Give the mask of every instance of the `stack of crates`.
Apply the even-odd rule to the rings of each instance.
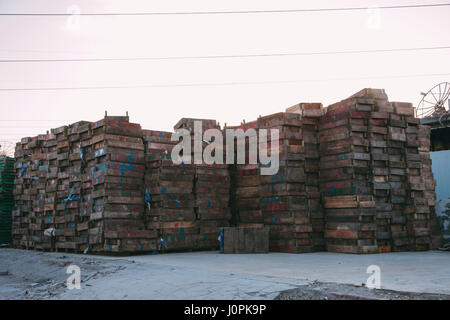
[[[313,232],[308,204],[308,199],[306,189],[307,185],[305,169],[305,147],[303,135],[303,126],[302,115],[298,113],[279,113],[258,118],[259,129],[267,129],[267,149],[259,148],[261,159],[261,152],[271,156],[272,147],[278,146],[279,154],[279,165],[277,174],[261,175],[259,188],[260,198],[260,205],[264,218],[265,226],[269,226],[270,232],[269,245],[271,251],[295,253],[310,252],[314,251],[312,236]],[[272,130],[279,130],[279,140],[273,139]],[[265,164],[261,164],[273,166],[276,163]],[[259,143],[265,142],[260,140]]]
[[[248,136],[250,133],[258,135],[258,120],[246,123],[242,123],[238,126],[229,126],[224,128],[224,130],[234,130],[236,137],[233,142],[226,142],[230,147],[233,146],[235,163],[229,165],[231,180],[231,197],[232,223],[241,227],[245,227],[260,228],[264,227],[264,218],[260,206],[260,192],[259,188],[260,180],[260,167],[258,163],[258,159],[250,159],[249,155],[250,147],[250,139]],[[244,163],[238,163],[237,159],[238,153],[238,145],[243,143],[245,152]]]
[[[13,213],[12,230],[13,246],[16,248],[30,248],[32,244],[30,237],[30,230],[29,226],[30,220],[29,216],[32,211],[32,205],[30,193],[30,176],[27,172],[31,164],[31,154],[32,150],[28,148],[28,144],[31,140],[30,136],[21,139],[21,141],[16,144],[15,153],[16,164],[15,162],[16,179],[14,181],[14,199],[15,201]]]
[[[353,97],[327,107],[325,115],[320,119],[319,130],[320,151],[321,155],[320,162],[320,182],[323,195],[322,199],[325,210],[326,222],[325,236],[327,251],[349,253],[374,253],[378,251],[376,235],[376,210],[375,203],[372,193],[372,177],[369,147],[369,142],[367,138],[369,117],[373,108],[373,103],[363,98]]]
[[[0,158],[0,244],[10,244],[12,239],[11,240],[12,217],[11,215],[14,204],[13,192],[14,184],[14,159],[9,157]]]
[[[198,229],[196,225],[194,208],[195,204],[195,200],[193,190],[194,176],[195,172],[193,166],[189,164],[177,165],[172,162],[171,157],[172,150],[175,144],[171,139],[173,133],[169,132],[150,130],[143,130],[144,134],[146,171],[145,176],[145,208],[147,224],[147,229],[157,231],[159,236],[158,243],[158,249],[166,251],[176,251],[196,248]]]
[[[106,117],[103,119],[91,124],[92,136],[91,144],[95,159],[89,169],[92,175],[92,199],[95,209],[90,216],[89,243],[89,250],[96,252],[148,252],[156,249],[156,231],[145,229],[144,210],[144,173],[145,175],[143,134],[140,124],[130,123],[128,117]]]
[[[183,118],[174,126],[174,130],[185,129],[191,133],[192,143],[192,156],[194,167],[194,179],[193,192],[195,201],[194,210],[196,220],[195,227],[198,228],[197,241],[194,249],[203,249],[207,250],[220,248],[218,239],[221,229],[228,226],[231,218],[230,201],[230,177],[228,166],[223,163],[224,158],[220,159],[222,163],[205,163],[203,156],[200,163],[195,163],[195,155],[196,147],[198,152],[204,153],[211,143],[215,143],[216,149],[223,149],[223,145],[218,144],[218,141],[208,141],[208,137],[204,136],[206,130],[216,130],[216,133],[222,135],[220,126],[215,120],[207,119],[201,119]],[[195,130],[196,124],[201,128],[197,133]]]
[[[324,111],[322,103],[300,103],[286,109],[286,112],[299,113],[302,117],[302,130],[304,143],[305,161],[305,166],[304,168],[306,177],[305,188],[308,204],[308,212],[312,229],[312,242],[314,251],[325,251],[324,231],[325,223],[325,218],[320,196],[319,179],[319,162],[320,158],[318,134],[319,119],[323,116]]]

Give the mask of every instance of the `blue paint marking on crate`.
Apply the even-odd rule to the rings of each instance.
[[[162,187],[161,189],[161,193],[165,193],[166,189],[166,187]]]
[[[100,157],[107,154],[107,149],[103,148],[101,149],[100,149],[96,151],[95,152],[94,156],[97,158],[98,157]]]
[[[337,160],[344,160],[348,159],[348,155],[344,154],[345,155],[339,155],[337,156]]]
[[[119,169],[133,171],[138,171],[138,167],[137,165],[129,164],[122,164],[122,163],[118,165]]]
[[[279,182],[284,180],[284,175],[281,174],[277,175],[271,176],[271,182]]]
[[[261,205],[272,204],[280,204],[285,201],[283,200],[285,199],[278,197],[265,197],[267,198],[262,198],[260,199],[260,203]]]
[[[132,162],[133,158],[133,150],[130,149],[130,154],[128,158],[128,162]]]
[[[184,234],[184,229],[182,226],[180,229],[180,234]]]
[[[97,171],[101,171],[106,169],[108,168],[108,164],[104,163],[106,164],[102,164],[97,167]]]

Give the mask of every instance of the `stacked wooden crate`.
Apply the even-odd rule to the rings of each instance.
[[[231,218],[230,201],[230,175],[227,165],[223,164],[218,164],[212,165],[204,164],[204,165],[195,165],[194,195],[195,193],[195,212],[198,219],[197,223],[199,228],[199,237],[197,245],[197,249],[219,249],[218,237],[222,228],[228,226]]]
[[[28,147],[31,152],[31,158],[30,165],[27,171],[28,176],[29,180],[29,191],[31,206],[31,210],[29,214],[28,220],[29,224],[29,239],[30,247],[35,247],[39,243],[42,236],[41,227],[39,223],[38,215],[40,214],[41,210],[42,199],[39,199],[39,191],[41,179],[38,176],[39,172],[40,160],[40,144],[41,142],[36,135],[35,137],[31,137],[30,141],[28,143]]]
[[[75,230],[74,215],[76,214],[79,204],[80,188],[75,186],[71,189],[70,176],[72,167],[71,169],[69,158],[70,146],[68,135],[69,126],[62,126],[52,130],[52,133],[55,134],[57,143],[57,163],[58,167],[56,193],[55,201],[56,209],[54,221],[55,229],[55,246],[56,250],[75,250]]]
[[[368,122],[374,103],[363,98],[354,97],[335,104],[328,107],[324,116],[320,119],[319,130],[320,154],[321,152],[319,180],[322,192],[326,218],[326,227],[325,234],[327,250],[333,252],[360,253],[377,253],[376,228],[376,210],[372,192],[372,178],[369,148],[369,142],[367,138]]]
[[[206,130],[213,129],[217,130],[221,135],[220,127],[215,120],[205,119],[200,119],[182,118],[174,127],[175,130],[180,129],[185,129],[191,132],[193,157],[194,163],[194,186],[193,186],[195,202],[194,210],[196,219],[196,227],[198,227],[198,236],[195,249],[219,249],[219,243],[218,239],[221,229],[228,226],[231,218],[230,201],[230,176],[228,166],[224,164],[225,152],[223,152],[222,164],[214,163],[210,164],[203,162],[203,155],[201,163],[195,163],[194,153],[196,149],[196,144],[201,147],[197,151],[203,152],[212,141],[208,141],[202,136]],[[201,131],[197,133],[194,130],[196,122],[201,124]],[[220,148],[224,150],[223,145],[216,144],[216,151]],[[198,134],[197,138],[194,134]]]
[[[142,129],[139,124],[130,123],[127,117],[112,117],[104,116],[106,118],[91,124],[92,136],[91,143],[95,159],[88,170],[92,173],[92,201],[95,202],[93,211],[90,216],[89,243],[89,250],[95,252],[123,252],[152,251],[156,249],[156,232],[152,230],[146,230],[144,220],[144,149]]]
[[[36,143],[27,144],[32,150],[32,160],[33,162],[31,166],[30,177],[32,181],[36,186],[36,190],[32,189],[32,213],[30,217],[30,229],[32,240],[32,247],[35,249],[51,249],[52,245],[51,238],[44,235],[45,230],[53,227],[53,212],[47,210],[47,195],[46,191],[48,175],[49,175],[50,162],[48,159],[49,150],[54,150],[55,146],[49,141],[54,141],[54,135],[50,134],[37,136]]]
[[[43,229],[44,225],[43,217],[44,213],[45,194],[46,176],[46,165],[45,167],[46,156],[43,152],[42,145],[44,140],[44,136],[37,136],[32,138],[27,147],[31,150],[31,164],[27,172],[29,174],[30,182],[30,193],[32,209],[29,216],[29,224],[31,243],[31,247],[36,248],[41,248],[44,241]]]
[[[373,193],[376,204],[377,215],[376,219],[377,227],[376,233],[378,248],[379,252],[390,252],[392,243],[391,222],[402,223],[402,210],[393,211],[391,184],[395,186],[402,182],[394,181],[390,179],[395,171],[390,170],[390,158],[396,155],[391,153],[392,149],[388,147],[388,136],[390,113],[392,113],[392,108],[387,102],[387,97],[378,91],[378,99],[373,99],[374,108],[369,119],[368,126],[368,135],[370,151],[370,160],[373,188]]]
[[[73,243],[73,249],[77,252],[84,252],[88,247],[88,233],[90,213],[89,207],[91,207],[91,189],[89,183],[85,189],[83,183],[83,178],[87,171],[86,154],[88,150],[83,150],[82,142],[91,138],[91,123],[86,121],[81,121],[69,125],[67,133],[70,147],[69,152],[69,185],[72,196],[79,199],[74,198],[65,202],[71,201],[71,205],[76,203],[76,208],[67,209],[66,222],[66,237],[70,236]]]
[[[144,147],[140,125],[128,123],[128,117],[107,117],[94,124],[83,121],[53,129],[51,134],[42,135],[32,138],[25,138],[16,145],[16,165],[14,225],[14,247],[41,249],[62,249],[80,252],[89,249],[95,252],[109,252],[152,251],[156,249],[157,234],[156,230],[147,230],[144,221]],[[43,236],[47,229],[49,236]]]
[[[392,237],[392,251],[404,251],[408,250],[408,241],[407,218],[405,208],[407,200],[407,196],[406,192],[408,185],[406,173],[407,162],[406,153],[406,134],[405,132],[407,125],[406,115],[397,112],[397,108],[391,103],[394,112],[389,113],[387,148],[389,159],[388,165],[389,167],[389,174],[388,178],[391,189],[390,190],[391,194],[388,202],[392,203],[392,209],[390,226]]]
[[[14,184],[14,159],[9,157],[2,157],[0,160],[0,244],[11,244],[12,236],[11,232],[12,226],[12,211],[14,204],[13,192]]]
[[[195,204],[195,200],[193,190],[194,176],[195,172],[192,164],[182,164],[178,165],[173,163],[171,157],[172,149],[176,142],[171,140],[172,134],[171,132],[148,130],[143,130],[144,135],[146,171],[145,176],[145,208],[147,224],[147,229],[157,231],[159,236],[158,241],[158,249],[165,251],[174,251],[194,249],[196,245],[198,236],[198,229],[196,225],[194,208]]]
[[[376,205],[377,216],[376,217],[376,234],[378,249],[379,252],[390,252],[393,248],[394,236],[397,247],[405,244],[405,220],[402,205],[404,197],[405,183],[404,169],[405,165],[403,152],[404,148],[404,135],[401,134],[402,124],[394,113],[394,109],[383,89],[365,89],[352,96],[361,99],[365,99],[366,103],[372,105],[372,110],[368,123],[368,133],[370,157],[371,175],[373,194]]]
[[[89,251],[90,245],[90,230],[91,226],[95,225],[95,222],[91,222],[91,217],[96,209],[95,202],[93,196],[93,186],[96,181],[94,178],[96,163],[97,163],[92,134],[92,123],[84,123],[78,126],[78,130],[79,142],[73,145],[73,149],[78,149],[77,154],[73,156],[76,159],[80,159],[81,163],[81,189],[79,214],[76,225],[77,233],[76,239],[78,250]],[[102,207],[100,204],[99,208],[100,212]]]
[[[242,227],[264,227],[264,218],[260,206],[260,195],[259,191],[260,177],[260,166],[257,158],[250,161],[249,152],[250,148],[249,143],[249,138],[244,136],[244,138],[236,138],[233,143],[234,147],[234,156],[235,162],[229,165],[231,180],[230,189],[231,187],[231,205],[232,215],[231,224]],[[239,126],[225,127],[223,131],[230,130],[241,130],[245,134],[250,132],[247,130],[255,130],[255,134],[258,135],[258,120],[247,123],[243,123]],[[237,164],[237,152],[239,143],[244,143],[246,155],[244,159],[246,163],[242,164]],[[225,144],[227,142],[225,135]]]
[[[269,152],[272,144],[277,142],[280,147],[279,170],[275,175],[261,175],[261,164],[249,165],[247,158],[245,166],[237,164],[230,166],[233,178],[232,187],[234,197],[233,204],[233,215],[238,225],[250,227],[261,226],[268,226],[270,230],[270,245],[272,251],[293,252],[307,252],[324,250],[325,245],[323,237],[324,227],[324,217],[320,202],[320,196],[318,180],[319,169],[318,165],[319,155],[317,135],[317,127],[319,119],[323,112],[321,103],[303,103],[287,109],[288,113],[281,113],[260,118],[256,121],[242,124],[236,127],[226,127],[230,129],[273,129],[279,130],[280,140],[276,142],[271,140],[271,134],[269,130],[267,149],[258,151]],[[247,137],[246,142],[246,152],[250,151]],[[255,200],[257,196],[261,197],[257,205]]]
[[[434,214],[435,200],[435,183],[431,169],[431,161],[429,153],[430,139],[430,127],[419,125],[419,121],[410,121],[418,119],[411,118],[408,122],[407,134],[408,144],[406,156],[408,163],[407,177],[408,183],[406,190],[407,196],[405,208],[409,245],[409,250],[415,251],[430,250],[431,242],[430,226],[432,214]]]
[[[429,143],[429,132],[422,132],[422,138],[420,132],[419,119],[414,118],[414,111],[411,104],[399,102],[389,102],[384,90],[372,89],[364,89],[345,101],[328,108],[334,111],[332,117],[341,119],[334,107],[357,106],[362,104],[366,107],[368,122],[359,122],[359,125],[368,125],[367,135],[360,135],[359,139],[368,139],[369,162],[370,174],[359,178],[370,180],[369,184],[360,184],[352,187],[354,195],[366,195],[373,194],[373,199],[376,205],[376,244],[379,252],[418,250],[429,250],[430,238],[430,217],[434,204],[434,186],[429,159],[429,149],[425,149]],[[425,141],[424,153],[420,154],[420,140]],[[347,226],[339,225],[340,230],[352,230]],[[327,222],[331,220],[331,214],[327,209]],[[325,177],[326,171],[321,171],[321,175]],[[322,155],[321,162],[327,159]],[[357,112],[358,118],[363,113]],[[352,169],[357,169],[354,163]],[[354,250],[351,252],[366,252]],[[338,172],[339,176],[345,172]],[[334,134],[339,134],[336,130]]]
[[[32,245],[30,237],[29,222],[29,216],[32,210],[30,191],[30,180],[27,171],[31,164],[31,151],[28,147],[28,143],[32,139],[28,137],[26,138],[22,138],[21,141],[16,144],[15,153],[15,157],[16,161],[15,166],[16,175],[14,190],[14,195],[15,203],[13,213],[12,231],[13,245],[16,248],[28,248]]]
[[[436,211],[436,195],[435,190],[436,186],[436,182],[433,175],[432,166],[432,162],[430,156],[430,151],[431,145],[430,140],[431,130],[428,126],[418,125],[417,145],[417,149],[420,155],[421,162],[422,166],[421,175],[423,177],[425,184],[425,189],[423,193],[424,200],[427,204],[429,208],[429,224],[424,227],[429,229],[430,244],[428,248],[432,250],[436,250],[442,246],[443,237],[439,224]],[[428,246],[422,246],[421,248],[417,248],[421,240],[416,241],[416,250],[424,250]]]
[[[55,226],[57,190],[58,182],[58,150],[56,136],[53,132],[46,135],[43,145],[43,149],[46,161],[46,175],[45,188],[43,226],[43,230],[49,230],[48,235],[44,235],[42,249],[55,249],[55,241],[53,234],[54,234]]]
[[[44,136],[37,136],[32,138],[24,138],[21,142],[16,145],[16,166],[17,178],[15,181],[15,186],[14,195],[17,200],[13,214],[13,229],[14,239],[13,244],[20,247],[29,248],[36,246],[40,246],[43,238],[43,234],[41,230],[43,222],[42,216],[44,212],[45,189],[46,173],[45,159],[41,147]]]
[[[269,253],[269,227],[225,227],[223,233],[223,253],[228,254],[238,254],[261,253]]]
[[[259,152],[271,153],[271,145],[278,144],[279,148],[279,168],[276,174],[260,176],[260,204],[266,226],[270,227],[270,251],[289,252],[294,253],[314,251],[312,239],[312,232],[311,217],[309,212],[306,188],[305,159],[305,148],[303,139],[302,118],[300,114],[294,113],[279,113],[258,118],[259,129],[269,129],[267,151],[260,147]],[[271,132],[274,129],[279,131],[279,140],[271,140]]]
[[[414,119],[412,106],[403,103],[389,102],[385,90],[375,89],[365,89],[353,95],[373,104],[373,109],[369,121],[369,135],[372,173],[373,193],[377,210],[377,243],[379,252],[402,251],[408,250],[408,241],[407,218],[405,214],[405,206],[407,199],[407,152],[408,148],[406,131],[409,122],[418,123],[418,119]]]
[[[269,129],[266,149],[257,148],[260,154],[256,164],[250,164],[248,155],[244,164],[232,164],[204,163],[203,153],[212,142],[202,134],[208,129],[214,129],[223,134],[215,120],[182,118],[174,129],[188,129],[191,140],[195,135],[195,124],[201,122],[202,127],[191,147],[193,163],[174,164],[170,155],[177,141],[171,141],[172,133],[140,129],[140,125],[130,123],[128,117],[107,117],[95,123],[80,122],[54,129],[48,134],[23,139],[16,146],[16,178],[14,183],[13,242],[14,247],[45,249],[55,248],[78,251],[111,252],[152,251],[158,249],[173,250],[218,249],[221,229],[231,224],[242,227],[270,227],[270,250],[286,252],[307,252],[325,250],[337,252],[364,253],[415,250],[428,250],[432,241],[430,230],[435,212],[435,184],[431,170],[429,128],[421,126],[419,120],[414,118],[412,104],[389,101],[383,89],[364,89],[347,99],[326,108],[325,115],[321,103],[303,103],[287,109],[288,112],[271,115],[227,129]],[[270,153],[271,145],[279,146],[279,163],[261,164],[261,152]],[[276,174],[262,175],[262,168],[276,165],[280,167]],[[279,130],[280,140],[271,140],[270,128]],[[249,138],[244,137],[245,152],[247,156],[250,148]],[[202,152],[201,162],[195,163],[194,151]],[[43,232],[53,229],[55,237],[46,237]],[[238,141],[234,141],[236,158]]]
[[[323,105],[320,103],[301,103],[286,109],[286,112],[300,113],[302,117],[302,132],[303,136],[305,157],[304,168],[306,177],[305,188],[308,205],[308,212],[310,217],[310,221],[312,229],[312,239],[313,251],[325,251],[325,245],[324,233],[325,223],[325,217],[321,202],[319,183],[319,164],[320,154],[319,149],[318,130],[319,120],[323,115]]]

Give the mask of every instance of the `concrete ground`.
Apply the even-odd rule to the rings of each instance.
[[[381,288],[411,293],[443,294],[445,299],[450,298],[450,252],[433,251],[377,254],[373,255],[357,255],[332,253],[288,254],[278,253],[243,255],[227,255],[216,252],[173,253],[156,255],[145,255],[125,257],[111,257],[57,253],[49,253],[11,249],[0,249],[0,299],[261,299],[272,299],[285,296],[289,299],[304,298],[302,294],[292,294],[293,290],[307,288],[318,288],[323,291],[331,287],[337,291],[341,286],[345,296],[365,296],[361,291],[361,285],[365,284],[370,274],[366,273],[369,266],[376,265],[381,269]],[[67,267],[72,264],[80,266],[82,280],[81,289],[69,290],[64,283],[70,275],[66,273]],[[405,296],[400,293],[386,294],[377,295],[370,294],[368,298],[388,299]]]

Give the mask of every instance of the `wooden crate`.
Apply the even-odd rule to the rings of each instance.
[[[223,239],[224,253],[229,254],[237,254],[260,253],[269,253],[269,227],[259,228],[229,227],[228,228],[223,228]]]

